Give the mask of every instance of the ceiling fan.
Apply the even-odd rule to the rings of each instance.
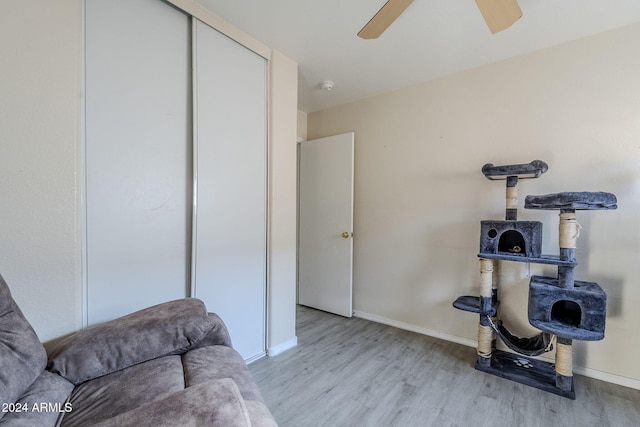
[[[492,34],[494,34],[507,28],[517,21],[522,16],[522,12],[516,0],[475,0]],[[404,11],[414,0],[388,0],[370,21],[358,32],[358,36],[364,39],[371,39],[378,38]]]

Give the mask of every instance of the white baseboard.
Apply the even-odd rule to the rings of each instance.
[[[269,348],[267,351],[267,356],[272,357],[282,353],[285,351],[297,346],[297,336],[295,336],[290,340],[285,342]]]
[[[640,390],[640,380],[634,379],[613,374],[579,366],[574,366],[574,373],[588,377],[619,385],[626,387]]]
[[[353,314],[356,317],[414,332],[456,343],[475,348],[477,345],[477,341],[463,338],[443,333],[414,325],[385,318],[381,316],[359,311],[354,311]],[[579,366],[574,366],[574,373],[580,375],[631,388],[640,390],[640,380],[634,379],[613,374]]]
[[[256,361],[261,359],[266,356],[266,353],[264,351],[253,356],[246,359],[245,358],[245,362],[246,364],[250,364]]]
[[[443,333],[424,328],[414,325],[394,320],[389,319],[379,316],[359,311],[354,311],[353,314],[356,317],[391,326],[401,329],[410,331],[456,343],[471,347],[477,347],[477,341],[466,339],[448,334]]]

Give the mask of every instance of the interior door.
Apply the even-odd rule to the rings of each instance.
[[[299,152],[299,233],[298,302],[304,305],[348,317],[352,316],[353,216],[354,176],[354,132],[300,143]]]
[[[203,300],[209,310],[218,313],[227,325],[234,347],[248,362],[265,355],[266,341],[266,151],[267,109],[266,60],[200,21],[194,20],[194,105],[195,129],[194,133],[195,207],[193,249],[192,295]]]

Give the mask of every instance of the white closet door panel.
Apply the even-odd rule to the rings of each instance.
[[[194,230],[194,256],[193,295],[205,301],[209,310],[218,313],[227,325],[235,348],[248,360],[265,354],[266,242],[266,61],[262,58],[203,23],[195,21],[194,51],[195,69],[194,77],[195,107],[196,218]]]
[[[163,2],[156,0],[86,0],[86,143],[87,199],[87,311],[89,324],[109,319],[147,306],[187,295],[190,271],[191,179],[191,68],[190,18]]]

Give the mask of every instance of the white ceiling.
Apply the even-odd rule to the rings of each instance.
[[[299,110],[312,112],[353,101],[482,65],[634,23],[640,22],[640,0],[518,0],[524,16],[511,27],[494,35],[490,34],[474,0],[415,0],[399,18],[379,39],[363,40],[355,35],[387,0],[197,0],[216,14],[263,43],[295,60],[299,65]],[[320,83],[325,80],[335,81],[335,87],[331,92],[320,89]]]

